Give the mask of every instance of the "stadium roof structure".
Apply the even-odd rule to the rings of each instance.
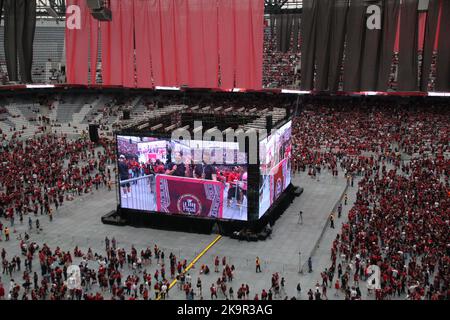
[[[266,14],[285,13],[297,13],[301,12],[302,7],[303,3],[303,0],[264,0],[265,4],[265,12]]]
[[[36,0],[36,4],[37,18],[40,19],[52,19],[56,20],[61,21],[65,19],[66,4],[66,0]],[[5,11],[0,8],[0,17],[3,17]]]
[[[66,9],[65,0],[37,0],[37,17],[40,18],[45,18],[61,20],[65,18],[65,13]]]
[[[48,19],[65,20],[66,0],[37,0],[37,19]],[[264,0],[265,4],[265,14],[280,13],[292,13],[301,12],[303,0]]]

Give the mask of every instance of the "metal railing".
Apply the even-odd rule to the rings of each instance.
[[[122,208],[126,208],[140,210],[149,210],[151,211],[156,210],[155,175],[151,174],[126,180],[121,180],[120,183],[119,198],[120,204]]]

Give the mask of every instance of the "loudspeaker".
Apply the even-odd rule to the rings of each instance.
[[[418,11],[427,11],[429,6],[429,0],[419,0],[418,5]]]
[[[103,0],[87,0],[87,6],[88,6],[90,10],[97,10],[102,8],[103,4]]]
[[[89,126],[89,132],[90,140],[95,143],[97,143],[99,142],[98,127],[97,125],[91,124]]]
[[[94,18],[100,21],[112,21],[112,11],[108,8],[100,8],[102,9],[91,10],[91,13]]]
[[[123,120],[130,120],[130,110],[124,110],[123,113]]]
[[[267,115],[266,118],[266,124],[267,136],[270,136],[272,128],[272,124],[273,120],[272,115]]]

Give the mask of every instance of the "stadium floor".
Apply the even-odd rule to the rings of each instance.
[[[301,251],[301,265],[305,264],[326,223],[331,211],[345,190],[345,179],[341,176],[335,179],[326,171],[317,182],[304,173],[293,176],[293,183],[304,187],[304,193],[297,199],[293,203],[275,224],[271,238],[265,241],[255,242],[243,242],[225,237],[216,242],[197,262],[189,272],[195,287],[201,264],[208,264],[211,270],[209,276],[201,275],[204,299],[209,299],[209,287],[218,280],[219,274],[214,273],[214,259],[216,255],[221,258],[226,255],[227,263],[235,265],[235,279],[232,284],[235,293],[242,283],[250,285],[250,298],[263,289],[269,290],[272,273],[278,272],[286,281],[286,290],[289,297],[297,295],[296,287],[300,280],[303,289],[302,298],[307,299],[306,291],[313,287],[320,278],[320,272],[331,263],[329,258],[331,243],[340,228],[341,221],[336,219],[336,229],[327,229],[319,247],[312,258],[314,273],[308,274],[305,266],[303,274],[299,274],[299,251]],[[118,247],[123,247],[128,251],[133,244],[138,251],[147,247],[153,248],[155,243],[165,252],[167,265],[170,252],[191,263],[217,236],[129,227],[118,227],[102,224],[100,218],[107,212],[116,207],[116,192],[102,189],[65,204],[58,211],[51,223],[46,216],[39,216],[43,231],[38,235],[34,229],[31,233],[31,240],[41,245],[46,242],[53,250],[57,244],[62,250],[73,250],[77,244],[84,254],[91,247],[94,253],[104,254],[104,240],[106,236],[116,238]],[[10,257],[20,253],[19,244],[15,236],[28,230],[27,217],[23,225],[15,224],[17,232],[9,242],[2,242]],[[355,197],[356,185],[348,190],[349,204],[343,208],[342,222]],[[169,294],[170,299],[185,299],[184,293],[175,286]],[[255,273],[255,256],[259,256],[262,262],[262,273]],[[151,266],[144,267],[153,275],[157,266],[154,261]],[[299,224],[299,210],[303,210],[303,224]],[[89,267],[97,269],[98,264],[94,261],[90,261]],[[124,265],[124,275],[131,274],[131,269]],[[8,276],[2,275],[3,282],[9,281]],[[39,268],[35,263],[33,270],[37,272]],[[78,263],[81,259],[74,258],[74,263]],[[154,298],[153,288],[150,296]],[[15,277],[20,278],[17,271]],[[170,268],[166,266],[167,274]],[[94,287],[93,292],[99,289]],[[327,295],[332,298],[331,292]]]

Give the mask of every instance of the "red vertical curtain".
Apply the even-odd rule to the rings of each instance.
[[[110,0],[109,5],[113,17],[112,21],[99,22],[92,18],[84,0],[68,0],[68,4],[78,4],[83,8],[82,21],[83,28],[75,31],[67,30],[67,40],[68,82],[74,83],[88,84],[88,66],[92,69],[90,81],[93,85],[96,81],[96,70],[98,51],[98,37],[101,37],[102,81],[104,85],[115,85],[127,87],[178,86],[203,87],[231,89],[236,86],[241,88],[260,89],[262,85],[262,73],[264,13],[264,3],[259,0],[136,0],[130,1]]]
[[[218,10],[219,14],[219,48],[220,70],[221,88],[226,89],[231,89],[234,87],[235,77],[236,45],[235,37],[237,32],[234,6],[235,0],[219,0]]]
[[[202,25],[204,40],[204,44],[203,48],[205,57],[205,74],[203,87],[218,88],[218,82],[219,60],[218,51],[218,17],[217,0],[202,0],[202,19],[203,27]]]
[[[111,22],[101,22],[102,56],[102,76],[104,85],[119,85],[127,87],[135,87],[134,45],[134,18],[133,1],[110,0],[110,6],[113,18]]]
[[[174,0],[166,0],[164,1],[160,1],[159,3],[161,15],[160,14],[161,21],[162,55],[164,67],[163,69],[165,73],[164,75],[165,83],[162,85],[173,86],[178,85],[177,76],[177,62],[175,58],[177,49],[177,45],[175,39],[175,33]]]
[[[88,70],[89,36],[90,32],[89,25],[90,14],[89,9],[86,5],[86,1],[82,0],[67,0],[67,9],[66,18],[77,16],[78,11],[81,15],[75,19],[80,19],[79,28],[71,28],[75,26],[70,25],[65,29],[66,49],[66,69],[67,83],[72,84],[79,84],[88,85]],[[70,11],[72,5],[76,6],[74,11]]]
[[[161,30],[161,19],[160,0],[148,0],[148,14],[150,25],[149,34],[149,38],[151,45],[151,53],[152,67],[153,81],[155,86],[161,86],[166,85],[165,74],[165,68],[163,56],[163,47],[162,42],[163,40]],[[137,38],[139,42],[141,37],[137,36]]]
[[[257,0],[252,0],[252,29],[253,39],[252,50],[251,54],[253,70],[252,76],[252,89],[262,89],[263,67],[264,27],[264,2]]]
[[[206,75],[207,71],[206,60],[208,54],[205,49],[206,41],[209,41],[205,37],[204,22],[203,24],[204,15],[203,8],[204,0],[189,0],[188,5],[189,21],[188,28],[190,37],[188,46],[189,56],[189,61],[191,68],[191,82],[188,84],[193,87],[206,87]]]
[[[251,88],[251,77],[252,69],[250,64],[251,60],[250,54],[251,52],[252,35],[251,24],[251,12],[250,1],[235,1],[236,29],[235,37],[236,37],[236,86],[239,88]]]
[[[120,4],[121,17],[120,34],[120,38],[122,42],[122,50],[121,54],[122,64],[122,85],[126,87],[135,87],[135,63],[134,40],[134,1],[129,1],[117,0]]]
[[[150,20],[149,13],[149,1],[134,0],[134,7],[135,31],[137,35],[136,40],[136,86],[140,88],[152,88],[151,71],[151,54],[150,49],[151,45],[149,37]]]
[[[99,25],[99,21],[95,19],[90,15],[90,23],[89,21],[90,27],[90,84],[96,84],[96,76],[98,57],[98,43]]]
[[[219,67],[218,54],[218,22],[217,1],[213,0],[189,0],[188,3],[188,36],[188,62],[190,69],[190,73],[189,86],[194,87],[218,87],[218,71]]]
[[[236,40],[236,86],[240,88],[255,89],[260,89],[262,85],[262,65],[258,62],[262,62],[263,40],[263,18],[264,2],[256,0],[250,0],[246,1],[235,1],[236,30],[235,34]]]
[[[122,43],[121,31],[121,27],[122,13],[120,9],[120,0],[111,0],[110,3],[113,19],[111,22],[107,22],[109,26],[108,31],[108,37],[105,39],[108,40],[110,55],[109,65],[104,64],[103,68],[106,68],[110,70],[110,77],[109,82],[104,81],[103,84],[106,85],[122,85],[122,56],[123,48],[126,44]]]

